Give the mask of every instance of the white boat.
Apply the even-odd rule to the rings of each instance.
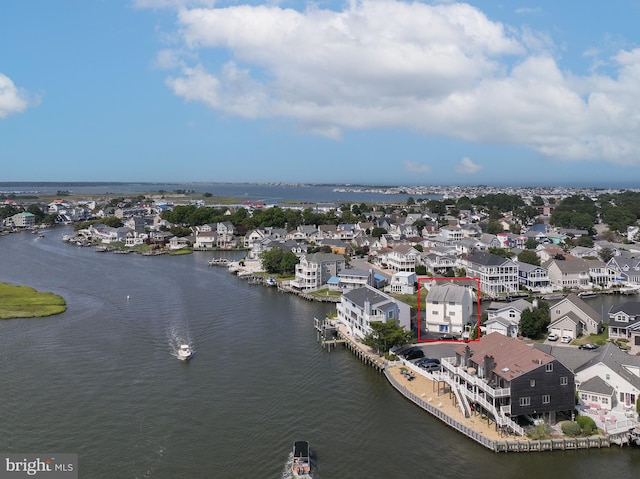
[[[179,359],[182,360],[186,361],[190,360],[193,356],[193,352],[188,344],[181,344],[178,350],[177,354]]]
[[[578,293],[578,297],[582,298],[590,298],[597,297],[597,293],[593,291],[589,291],[587,292],[582,292]]]
[[[293,478],[304,478],[311,479],[311,453],[308,441],[296,441],[293,445],[293,451],[292,474]]]

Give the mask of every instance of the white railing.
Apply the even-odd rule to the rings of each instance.
[[[442,363],[446,369],[450,371],[455,375],[463,379],[468,383],[475,385],[493,397],[508,397],[511,395],[510,388],[493,388],[485,381],[477,376],[468,374],[463,368],[455,366],[451,361],[456,358],[443,358]]]

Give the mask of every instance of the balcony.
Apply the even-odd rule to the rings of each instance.
[[[493,388],[482,378],[481,378],[476,375],[471,375],[463,368],[455,366],[455,358],[443,358],[441,362],[443,365],[444,369],[450,372],[455,376],[460,378],[467,383],[475,386],[482,391],[483,391],[489,396],[493,398],[506,397],[510,397],[510,388]]]

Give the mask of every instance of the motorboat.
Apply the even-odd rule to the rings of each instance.
[[[193,356],[194,354],[189,345],[187,344],[181,344],[179,347],[177,354],[179,359],[182,360],[186,361],[190,360]]]
[[[292,474],[293,478],[311,478],[311,455],[309,443],[308,441],[296,441],[293,445],[293,451]]]

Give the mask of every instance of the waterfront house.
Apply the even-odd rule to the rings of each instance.
[[[467,277],[476,278],[480,278],[480,286],[482,294],[492,297],[496,297],[500,295],[507,295],[518,291],[518,266],[511,260],[491,253],[479,252],[460,260],[460,265],[466,269]]]
[[[602,329],[602,315],[596,311],[584,301],[576,295],[570,293],[567,297],[554,304],[550,309],[550,323],[547,328],[549,333],[553,333],[560,337],[567,336],[571,338],[576,338],[584,334],[599,334]]]
[[[363,287],[368,285],[375,287],[375,276],[373,270],[369,270],[346,268],[339,272],[337,277],[337,281],[329,281],[330,287],[333,283],[333,289],[339,289],[343,291],[346,291]]]
[[[613,344],[609,343],[594,352],[590,352],[587,358],[575,371],[579,402],[593,409],[612,410],[622,412],[633,418],[638,417],[635,412],[636,402],[640,396],[640,357],[626,353]]]
[[[544,267],[530,264],[517,261],[519,285],[531,291],[540,292],[548,291],[550,288],[549,271]]]
[[[371,330],[370,324],[375,321],[387,322],[392,321],[396,322],[407,330],[410,330],[410,306],[381,291],[367,285],[361,288],[354,289],[343,294],[340,301],[337,305],[338,320],[348,327],[350,333],[359,338],[364,338]]]
[[[473,311],[473,294],[471,289],[467,286],[462,286],[454,283],[438,284],[434,283],[428,290],[425,302],[424,317],[425,330],[431,332],[461,334],[467,324],[471,322]]]
[[[9,224],[14,227],[19,228],[33,228],[35,225],[35,215],[29,212],[21,212],[9,217]]]
[[[640,285],[640,259],[636,254],[636,256],[625,253],[618,256],[612,257],[607,263],[608,267],[615,271],[616,275],[615,282],[630,285]]]
[[[460,345],[455,350],[455,358],[449,358],[442,361],[445,373],[450,377],[449,384],[453,384],[459,395],[464,395],[466,400],[478,410],[482,410],[498,424],[509,428],[508,419],[515,420],[519,417],[526,416],[543,419],[553,425],[560,413],[565,417],[571,417],[575,404],[575,394],[574,375],[565,365],[551,355],[527,345],[516,339],[495,332],[482,337],[478,341]]]
[[[311,291],[319,289],[332,277],[337,277],[340,272],[345,269],[346,263],[344,256],[329,253],[302,254],[300,261],[296,266],[295,279],[290,282],[290,286],[301,291]]]
[[[402,271],[407,272],[411,272],[415,271],[416,259],[420,252],[413,247],[410,243],[396,244],[386,255],[386,267],[394,271],[398,272]]]

